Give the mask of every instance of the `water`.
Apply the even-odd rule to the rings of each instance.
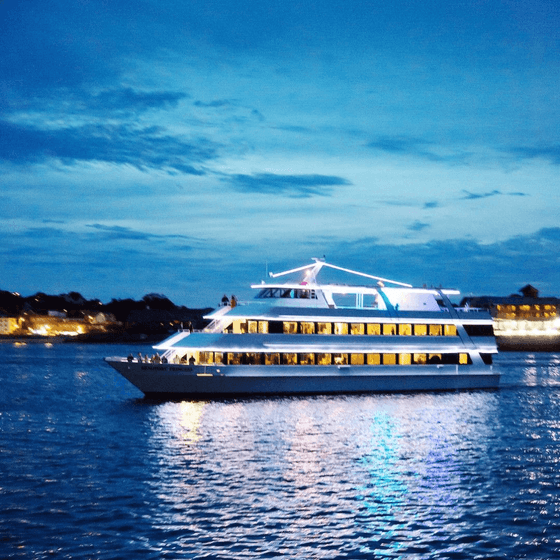
[[[332,559],[389,558],[418,559],[557,558],[560,554],[560,354],[501,354],[496,361],[504,376],[501,390],[419,394],[239,399],[215,402],[151,402],[101,361],[103,356],[150,350],[146,347],[87,345],[0,344],[0,558],[142,559],[149,558],[243,559],[248,558]]]

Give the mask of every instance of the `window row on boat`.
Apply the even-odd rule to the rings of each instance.
[[[457,336],[457,327],[453,324],[423,324],[401,323],[358,323],[336,322],[288,321],[267,321],[247,320],[243,321],[235,320],[226,328],[225,332],[240,334],[250,333],[277,334],[300,334],[341,335],[362,335],[377,336],[381,335],[420,336]]]
[[[353,365],[409,365],[442,364],[463,365],[472,363],[469,353],[310,353],[272,353],[250,352],[223,352],[201,351],[195,355],[196,363],[207,365]],[[175,360],[181,363],[187,363],[189,357],[185,355],[182,359]]]
[[[247,333],[276,334],[360,335],[379,336],[383,335],[394,336],[457,336],[457,326],[448,323],[434,324],[398,323],[359,323],[337,322],[289,321],[235,320],[223,331],[228,333],[243,334]],[[465,324],[464,328],[469,336],[494,336],[492,324]]]

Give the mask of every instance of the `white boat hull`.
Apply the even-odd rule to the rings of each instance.
[[[459,366],[455,365],[383,366],[219,366],[160,364],[129,362],[120,358],[106,358],[107,362],[129,381],[147,396],[163,398],[178,396],[209,397],[213,396],[260,395],[324,394],[343,393],[427,391],[479,389],[493,389],[499,387],[499,375],[489,366],[479,368],[472,365]]]

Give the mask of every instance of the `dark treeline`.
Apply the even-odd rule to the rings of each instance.
[[[97,299],[88,300],[77,292],[70,292],[66,294],[50,295],[40,292],[28,297],[24,297],[16,293],[0,290],[0,316],[19,317],[23,315],[46,315],[50,312],[58,312],[69,318],[79,319],[89,315],[105,314],[109,320],[120,324],[128,331],[151,331],[166,330],[170,324],[179,325],[187,323],[200,327],[203,323],[202,316],[211,309],[191,309],[184,306],[177,306],[164,295],[156,294],[147,294],[140,301],[129,298],[123,299],[113,299],[108,303],[103,303]]]

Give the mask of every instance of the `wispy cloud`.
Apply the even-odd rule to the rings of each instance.
[[[418,232],[430,227],[430,224],[417,220],[413,223],[411,224],[406,228],[410,231],[413,231]]]
[[[398,135],[400,136],[380,136],[366,145],[374,150],[401,156],[411,156],[420,158],[435,162],[454,163],[452,164],[466,163],[470,154],[459,150],[452,151],[448,148],[445,149],[434,142],[410,136]]]
[[[499,190],[495,189],[494,190],[482,193],[476,193],[463,189],[461,192],[465,194],[461,198],[461,200],[475,200],[497,196],[514,196],[518,197],[529,196],[525,193],[521,192],[503,192]]]
[[[532,147],[522,146],[509,149],[509,153],[520,159],[535,159],[539,158],[544,159],[556,165],[560,165],[560,144],[556,145],[537,147]]]
[[[186,142],[179,138],[166,134],[163,128],[154,126],[148,127],[137,127],[129,125],[88,125],[71,128],[44,129],[12,123],[7,121],[0,121],[0,137],[9,138],[9,142],[0,143],[0,160],[18,164],[56,160],[70,166],[79,161],[105,162],[124,165],[131,165],[140,169],[153,168],[163,170],[171,170],[186,174],[203,175],[200,165],[216,156],[216,145],[210,141],[199,139],[196,144]]]
[[[109,226],[101,224],[90,224],[85,227],[97,230],[106,240],[130,240],[145,241],[161,239],[179,239],[192,240],[193,238],[184,235],[176,234],[156,234],[134,230],[128,227],[118,226]]]
[[[330,196],[335,187],[347,186],[351,184],[349,181],[341,177],[320,175],[285,175],[265,173],[250,175],[239,174],[223,179],[239,191],[260,194],[274,194],[300,198],[307,198],[313,196]]]

